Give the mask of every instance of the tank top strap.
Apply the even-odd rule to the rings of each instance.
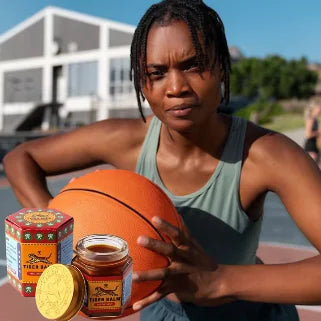
[[[245,136],[247,127],[247,120],[236,116],[232,116],[233,121],[230,130],[229,138],[226,143],[222,157],[222,161],[230,164],[234,164],[238,163],[240,167],[242,164],[243,153]]]
[[[229,190],[231,193],[231,204],[240,211],[241,215],[234,216],[235,218],[243,220],[236,225],[240,226],[244,226],[241,229],[247,224],[248,219],[242,208],[239,197],[240,182],[241,170],[242,170],[243,154],[247,125],[247,120],[243,118],[233,116],[233,123],[231,127],[229,140],[227,141],[221,160],[223,164],[220,175],[219,190],[222,193],[227,193]]]
[[[151,121],[146,134],[136,166],[136,172],[143,175],[146,173],[154,173],[154,158],[157,152],[159,141],[159,137],[160,133],[161,123],[155,115],[151,120]]]

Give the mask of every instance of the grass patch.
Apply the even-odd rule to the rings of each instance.
[[[293,130],[301,128],[304,128],[304,117],[302,114],[294,113],[287,113],[273,117],[272,121],[263,125],[263,127],[270,129],[275,131],[282,132]]]

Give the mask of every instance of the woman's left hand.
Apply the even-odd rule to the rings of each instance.
[[[133,279],[135,282],[156,280],[163,280],[162,285],[153,293],[149,296],[137,302],[133,306],[133,310],[138,310],[164,297],[169,294],[174,293],[181,302],[191,302],[200,305],[217,305],[231,301],[230,299],[222,298],[219,279],[220,273],[220,266],[213,261],[190,234],[185,224],[182,231],[176,227],[158,217],[153,217],[152,222],[157,229],[168,236],[172,242],[170,243],[142,236],[138,238],[137,243],[146,248],[169,258],[170,262],[169,266],[162,268],[140,272],[138,271],[133,274]]]

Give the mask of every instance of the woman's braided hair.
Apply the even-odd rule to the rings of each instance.
[[[145,99],[142,89],[142,85],[146,82],[146,57],[147,37],[152,25],[155,23],[162,25],[169,25],[172,21],[179,20],[184,21],[187,25],[190,31],[192,40],[196,55],[196,62],[201,73],[208,67],[213,73],[218,62],[223,73],[224,95],[222,98],[222,102],[228,103],[229,99],[229,76],[231,67],[230,56],[225,35],[224,27],[222,22],[216,11],[204,4],[202,0],[164,0],[153,5],[149,8],[141,19],[135,31],[131,46],[131,60],[130,79],[134,81],[134,85],[140,114],[145,122],[142,106],[142,103]],[[199,39],[203,40],[204,51],[203,49]]]

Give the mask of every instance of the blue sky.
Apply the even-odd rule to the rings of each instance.
[[[316,0],[204,0],[219,13],[225,25],[228,42],[230,46],[234,45],[240,48],[245,56],[263,57],[270,54],[278,54],[288,59],[306,57],[309,61],[321,63],[321,0]],[[0,12],[0,34],[1,34],[48,5],[52,5],[126,23],[136,25],[144,12],[155,1],[145,0],[0,0],[2,5]]]

